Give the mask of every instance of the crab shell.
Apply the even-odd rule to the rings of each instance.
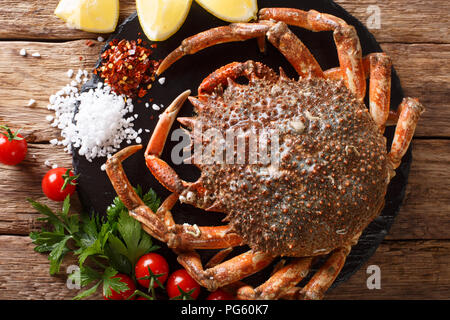
[[[224,137],[230,132],[243,132],[248,137],[255,132],[259,139],[266,132],[276,133],[279,146],[275,159],[280,159],[275,163],[249,163],[249,147],[243,164],[220,161],[210,162],[194,157],[191,161],[202,170],[199,182],[205,189],[204,198],[196,197],[189,188],[180,195],[180,201],[211,211],[225,212],[230,226],[252,249],[277,255],[298,257],[320,255],[351,242],[382,210],[389,178],[388,174],[385,137],[381,134],[366,107],[350,92],[342,81],[314,78],[294,81],[269,69],[269,72],[259,72],[264,75],[252,77],[246,85],[238,84],[228,79],[228,84],[220,86],[211,92],[201,92],[198,98],[189,98],[195,108],[196,116],[192,118],[179,118],[180,122],[189,127],[192,144],[200,141],[204,152],[211,141],[205,138],[204,132],[209,129],[217,130]],[[259,63],[251,62],[256,71],[269,68]],[[219,146],[225,151],[224,139],[220,139]],[[234,160],[239,154],[235,148],[233,155]]]

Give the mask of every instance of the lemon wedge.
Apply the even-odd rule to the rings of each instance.
[[[210,13],[220,19],[229,22],[247,22],[257,18],[257,10],[258,12],[257,0],[196,0],[197,3]]]
[[[114,31],[117,25],[119,16],[119,0],[61,0],[55,10],[55,15],[67,23],[71,27],[89,32],[102,33],[109,33]]]
[[[137,12],[142,29],[148,38],[153,41],[164,41],[178,31],[184,22],[189,12],[193,0],[136,0],[136,4]]]

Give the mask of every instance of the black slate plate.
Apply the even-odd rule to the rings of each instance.
[[[185,57],[175,64],[162,75],[167,80],[163,86],[156,82],[141,104],[134,100],[135,111],[139,116],[135,123],[135,128],[154,129],[159,112],[144,107],[150,97],[157,103],[166,106],[180,93],[190,88],[195,96],[199,84],[206,76],[219,67],[233,61],[245,61],[249,59],[262,62],[276,70],[281,66],[290,77],[296,77],[296,73],[280,53],[268,43],[268,48],[265,54],[260,54],[255,39],[244,42],[239,42],[219,45],[209,48],[194,55]],[[343,269],[332,287],[346,280],[362,266],[373,254],[389,230],[403,200],[412,157],[411,150],[409,150],[389,187],[386,200],[386,205],[381,215],[370,224],[352,250]],[[78,193],[85,210],[102,214],[116,195],[105,173],[99,169],[106,159],[96,159],[91,163],[74,151],[73,166],[76,172],[80,174]],[[291,7],[305,10],[313,9],[340,17],[356,28],[360,39],[364,55],[369,53],[382,51],[378,43],[364,25],[331,0],[291,0],[287,1],[277,0],[258,0],[259,8],[270,7]],[[155,59],[161,59],[178,46],[184,38],[213,27],[227,24],[208,13],[194,2],[187,19],[181,29],[167,41],[158,43],[155,53]],[[331,32],[314,33],[295,27],[290,27],[312,52],[324,70],[338,65],[337,55]],[[132,184],[142,186],[145,191],[152,187],[163,200],[170,193],[154,179],[144,163],[143,150],[130,158],[123,165]],[[191,206],[177,204],[173,211],[174,217],[177,223],[187,223],[202,225],[220,225],[224,215],[216,213],[207,213]],[[116,34],[112,35],[108,42],[113,39],[126,39],[130,40],[144,37],[137,17],[134,13],[118,28]],[[162,157],[187,181],[195,181],[200,174],[195,167],[186,165],[174,166],[170,160],[170,151],[177,142],[168,141]],[[391,104],[393,109],[397,108],[403,97],[403,93],[397,74],[393,71]],[[245,280],[250,283],[256,285],[268,278],[271,268],[265,270]],[[178,268],[175,255],[162,244],[161,252],[168,258],[172,271]],[[192,106],[186,102],[179,116],[191,116]],[[82,88],[86,90],[95,86],[99,79],[95,76]],[[386,132],[389,147],[392,140],[394,130],[391,126]],[[141,136],[144,146],[148,142],[150,134],[144,131]],[[212,251],[201,251],[202,257],[205,261],[212,255]],[[174,129],[180,126],[175,124]],[[245,248],[236,251],[242,252]]]

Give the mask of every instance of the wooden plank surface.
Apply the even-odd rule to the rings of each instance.
[[[395,297],[403,299],[420,299],[424,297],[431,299],[447,299],[450,288],[450,270],[448,266],[448,253],[450,249],[450,241],[431,241],[384,241],[368,264],[355,273],[349,280],[329,292],[325,298],[330,299],[353,299],[357,297],[361,299],[391,299]],[[2,299],[71,299],[77,294],[77,290],[67,288],[67,267],[75,263],[75,259],[69,259],[62,264],[59,275],[49,277],[47,256],[33,252],[33,245],[29,238],[17,236],[0,236],[0,259],[2,267],[0,269],[0,290]],[[369,290],[367,286],[367,269],[368,265],[377,265],[381,271],[381,289]],[[27,266],[27,272],[16,272],[22,270],[23,266]],[[92,298],[100,298],[99,294]]]
[[[404,202],[400,212],[387,238],[391,240],[412,239],[450,239],[450,221],[448,217],[450,210],[450,171],[441,169],[447,165],[450,155],[450,140],[415,140],[413,144],[413,153],[414,157]],[[0,234],[12,234],[25,235],[40,226],[34,221],[38,214],[31,209],[25,198],[31,198],[45,203],[54,209],[59,209],[59,204],[47,200],[41,191],[40,186],[41,179],[49,168],[44,165],[45,161],[67,167],[71,167],[71,160],[70,155],[64,153],[60,148],[46,144],[31,144],[27,158],[20,166],[14,167],[5,166],[0,164],[0,192],[3,196],[0,200]]]
[[[380,29],[370,29],[385,50],[392,57],[406,95],[420,98],[427,110],[419,124],[413,144],[413,162],[404,204],[388,236],[368,263],[345,283],[328,293],[327,299],[450,299],[450,220],[448,216],[450,209],[450,112],[447,95],[450,91],[450,35],[448,31],[450,11],[447,1],[441,0],[418,1],[392,0],[335,0],[367,26],[375,10],[380,10]],[[26,202],[27,197],[44,202],[56,210],[60,205],[45,199],[40,190],[40,180],[48,168],[44,164],[46,160],[61,166],[70,166],[71,158],[58,147],[50,146],[48,140],[58,137],[58,131],[50,127],[45,117],[52,113],[47,110],[48,97],[70,81],[66,76],[67,69],[92,69],[102,43],[95,41],[92,47],[86,46],[86,39],[96,39],[98,35],[70,29],[52,14],[58,0],[36,1],[2,0],[0,6],[0,113],[0,123],[6,123],[15,129],[22,128],[30,147],[27,159],[17,167],[0,166],[0,278],[0,299],[69,299],[78,293],[67,288],[65,269],[73,260],[64,263],[60,276],[52,277],[48,276],[48,261],[45,255],[35,253],[27,233],[41,226],[36,222],[37,213]],[[369,290],[366,285],[368,265],[378,265],[381,269],[381,290]],[[134,11],[134,0],[121,0],[121,21]],[[40,52],[42,58],[23,57],[18,54],[23,47],[30,53]],[[38,102],[31,108],[25,106],[31,98]],[[75,196],[75,208],[79,207]]]
[[[71,80],[66,75],[67,69],[91,69],[97,60],[102,43],[95,42],[94,46],[88,47],[85,40],[80,40],[61,43],[31,42],[12,42],[8,41],[0,42],[0,77],[2,81],[0,88],[0,106],[5,112],[0,113],[0,122],[13,124],[22,128],[24,133],[30,135],[29,140],[36,142],[44,142],[54,138],[58,134],[57,130],[49,127],[44,117],[52,113],[47,110],[48,98]],[[383,48],[393,59],[395,67],[398,72],[406,95],[420,98],[427,109],[418,127],[416,136],[441,137],[450,136],[450,113],[447,96],[450,91],[450,44],[384,44]],[[25,107],[31,97],[37,101],[36,105],[29,109]],[[27,49],[31,54],[24,58],[18,54],[22,48]],[[32,52],[40,52],[41,58],[30,57]]]
[[[413,0],[408,1],[400,0],[362,0],[358,1],[346,0],[335,1],[365,24],[373,13],[370,6],[376,6],[380,9],[381,28],[371,30],[380,42],[435,43],[450,43],[450,36],[448,30],[448,18],[450,10],[447,2],[442,0],[429,0],[425,1]],[[97,35],[75,30],[68,29],[64,22],[55,17],[53,13],[59,0],[47,0],[44,6],[42,1],[36,0],[19,1],[15,0],[2,0],[2,13],[0,17],[0,39],[52,39],[63,40],[88,38],[95,39]],[[120,20],[135,11],[135,0],[120,0],[121,9]]]

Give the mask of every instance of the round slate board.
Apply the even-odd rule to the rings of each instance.
[[[166,78],[165,85],[160,85],[157,81],[142,102],[134,101],[135,111],[139,116],[135,123],[135,128],[150,129],[150,133],[143,132],[141,136],[143,145],[146,145],[155,126],[160,112],[145,107],[145,103],[152,97],[155,103],[167,106],[182,91],[189,89],[196,95],[197,87],[206,76],[221,66],[234,61],[245,61],[249,59],[262,62],[277,71],[280,65],[290,77],[295,78],[296,73],[283,56],[267,42],[267,53],[260,53],[255,39],[243,42],[238,42],[218,45],[183,58],[166,71],[162,76]],[[333,287],[346,280],[364,264],[373,254],[389,230],[399,209],[403,199],[412,157],[409,149],[388,189],[385,208],[379,217],[374,220],[363,233],[358,243],[353,248],[342,271],[333,285]],[[73,158],[73,168],[81,175],[79,179],[78,193],[85,210],[99,214],[103,213],[116,195],[105,172],[99,169],[106,159],[97,159],[90,163],[74,149]],[[287,1],[277,0],[258,0],[259,8],[270,7],[290,7],[306,10],[313,9],[340,17],[357,29],[364,55],[369,53],[382,51],[378,43],[364,25],[331,0],[291,0]],[[187,18],[181,29],[167,41],[159,42],[154,52],[154,59],[162,59],[180,44],[182,40],[192,35],[210,28],[227,24],[208,13],[194,2]],[[292,31],[303,41],[316,58],[324,70],[338,66],[338,59],[331,31],[315,33],[295,27],[291,27]],[[133,186],[141,185],[145,191],[152,187],[162,199],[169,195],[168,191],[157,182],[145,165],[143,150],[124,161],[124,168]],[[219,213],[208,213],[188,205],[177,204],[172,211],[176,222],[203,225],[221,225],[224,215]],[[133,14],[118,27],[116,33],[109,38],[102,52],[108,47],[108,43],[113,39],[122,39],[135,40],[141,37],[145,39],[136,14]],[[171,148],[179,142],[168,139],[162,158],[172,165],[179,175],[187,181],[195,181],[199,176],[198,169],[190,165],[174,165],[170,159]],[[403,97],[403,92],[397,75],[394,70],[392,81],[392,93],[391,104],[393,109],[397,108]],[[245,280],[251,284],[256,285],[267,279],[272,269],[270,267]],[[176,263],[176,256],[163,243],[160,252],[168,258],[172,271],[181,267]],[[186,103],[178,116],[192,116],[192,105]],[[82,89],[87,90],[95,86],[99,80],[95,75]],[[200,251],[204,262],[215,252],[210,250]],[[394,127],[386,129],[389,147],[392,140]],[[249,248],[237,248],[236,253],[242,252]],[[180,127],[176,122],[172,129]],[[320,262],[314,268],[320,266]]]

